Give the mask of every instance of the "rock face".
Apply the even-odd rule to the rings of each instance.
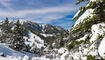
[[[25,21],[24,23],[23,21],[23,26],[30,30],[32,30],[39,33],[52,34],[63,33],[61,34],[68,33],[68,31],[64,29],[59,26],[53,26],[49,24],[45,24],[41,25],[34,22],[29,21]]]

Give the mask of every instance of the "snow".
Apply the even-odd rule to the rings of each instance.
[[[86,57],[86,55],[89,55],[96,56],[97,58],[98,54],[99,53],[101,57],[105,58],[105,53],[104,55],[105,51],[105,46],[104,48],[105,41],[105,37],[103,38],[102,39],[102,40],[97,38],[100,36],[104,36],[105,30],[105,23],[100,23],[92,25],[91,29],[91,33],[88,33],[84,34],[84,36],[76,40],[76,41],[87,40],[85,39],[89,36],[92,38],[89,39],[90,43],[88,44],[81,44],[80,43],[79,48],[74,48],[76,49],[71,50],[69,56],[70,54],[72,58],[73,56],[74,60],[77,60],[81,58],[81,59],[86,60],[87,60]],[[62,49],[61,51],[63,51]],[[98,49],[97,50],[97,48],[98,48]]]
[[[23,60],[29,60],[29,58],[26,54],[23,58]]]
[[[92,14],[94,10],[95,9],[88,9],[87,11],[86,9],[86,13],[85,11],[76,22],[74,25],[74,27],[84,20],[86,18],[90,16],[91,17],[94,15]],[[76,17],[77,15],[77,14],[80,12],[77,12]]]
[[[0,52],[0,56],[3,55],[3,52]]]
[[[26,40],[29,38],[25,36],[23,38]]]
[[[19,21],[22,25],[24,22],[28,22],[28,20],[19,19]]]
[[[1,44],[0,45],[0,53],[3,53],[5,57],[6,56],[12,56],[17,57],[18,56],[22,57],[26,54],[23,54],[19,52],[9,48],[10,47],[5,46]]]
[[[80,11],[79,9],[78,12],[74,15],[73,19],[77,17],[79,15]]]
[[[93,34],[90,40],[91,43],[95,41],[99,35],[104,35],[104,33],[105,29],[100,27],[102,27],[103,26],[104,28],[105,24],[104,23],[100,23],[98,24],[94,24],[91,29],[92,34]]]
[[[61,54],[66,53],[64,52],[68,49],[64,48],[60,48],[58,51],[58,53],[63,53]]]
[[[92,25],[91,30],[92,31],[88,33],[90,34],[84,34],[84,37],[78,39],[75,41],[78,41],[85,40],[89,35],[90,39],[89,38],[90,43],[88,44],[80,44],[78,47],[71,50],[69,56],[70,54],[72,58],[73,56],[74,60],[82,60],[80,59],[84,60],[88,60],[87,59],[86,55],[90,55],[95,56],[99,59],[101,58],[99,57],[105,58],[105,23],[100,23]],[[78,20],[77,18],[77,20],[73,27],[76,27],[78,24],[83,23],[84,19],[88,17],[92,17],[93,16],[92,12],[93,14],[94,9],[89,9],[85,11],[79,18]],[[77,17],[80,12],[80,9],[75,15],[73,18],[74,19]],[[93,2],[97,0],[89,0]],[[89,4],[88,2],[87,7]],[[101,36],[101,38],[98,37]],[[99,52],[99,56],[98,54]]]
[[[41,33],[41,35],[43,35],[45,37],[51,37],[55,35],[51,34],[45,34]]]
[[[46,56],[38,57],[32,56],[29,54],[25,54],[21,52],[16,51],[10,48],[6,45],[4,44],[0,44],[0,54],[4,54],[5,57],[1,56],[0,55],[0,60],[59,60],[57,59],[51,59],[44,57]],[[29,57],[29,55],[30,55],[30,56]]]
[[[93,14],[94,9],[89,9],[85,11],[78,19],[74,25],[74,27],[84,20],[84,19],[88,17],[92,17],[93,16],[92,12]],[[75,18],[80,14],[80,10],[78,10],[78,11],[73,18],[74,19]],[[89,0],[92,1],[97,1],[95,0]],[[88,2],[87,7],[89,4]]]
[[[93,2],[93,1],[97,1],[95,0],[89,0]]]
[[[85,40],[88,36],[89,34],[88,33],[84,35],[85,36],[79,39],[76,40],[78,41]]]
[[[31,47],[34,43],[36,47],[39,48],[44,47],[44,39],[43,41],[40,37],[36,35],[31,32],[29,32],[29,37],[28,41],[30,42],[25,42],[25,43],[30,45]]]
[[[8,45],[5,44],[2,44],[0,43],[0,54],[1,56],[0,56],[0,60],[25,60],[28,59],[31,55],[34,55],[30,53],[30,54],[26,54],[16,51],[8,47]],[[2,55],[4,55],[3,57]],[[2,54],[2,55],[1,55]],[[30,55],[31,54],[31,55]]]
[[[43,56],[44,57],[35,57],[31,59],[33,60],[50,60],[50,59]],[[51,59],[54,60],[56,59]]]
[[[0,56],[0,60],[21,60],[19,59],[15,58],[3,57]]]
[[[90,50],[89,54],[91,54],[93,56],[97,56],[99,51],[100,56],[103,56],[101,57],[105,56],[104,54],[105,50],[104,52],[105,48],[105,47],[103,47],[105,43],[104,39],[105,41],[105,37],[102,41],[101,39],[103,38],[99,39],[97,38],[100,36],[104,36],[105,28],[104,29],[105,23],[97,23],[99,24],[94,24],[91,28],[92,35],[90,39],[90,41],[92,44],[89,48],[89,52]],[[97,48],[98,48],[98,49],[97,50]]]
[[[62,54],[60,60],[67,60],[67,59],[69,52],[67,49],[66,53],[65,51],[63,55]]]
[[[99,53],[100,56],[104,58],[105,58],[105,37],[104,37],[101,42],[98,49]]]
[[[69,57],[69,53],[68,49],[64,47],[65,48],[60,48],[58,51],[59,54],[63,54],[60,56],[60,60],[67,60],[67,57]]]

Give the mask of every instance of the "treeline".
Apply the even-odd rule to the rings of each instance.
[[[25,28],[21,25],[20,21],[18,20],[14,23],[16,24],[12,26],[12,25],[9,21],[7,17],[5,21],[4,20],[0,27],[1,31],[0,32],[0,41],[1,43],[5,43],[9,45],[9,47],[10,47],[16,50],[20,51],[21,50],[25,50],[26,44],[25,46],[24,40],[25,42],[24,36],[26,36],[27,32]]]

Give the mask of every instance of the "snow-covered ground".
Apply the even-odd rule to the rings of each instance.
[[[69,58],[67,58],[69,55],[68,56],[69,52],[66,48],[61,48],[57,50],[55,48],[55,52],[56,51],[59,53],[55,53],[53,49],[52,53],[49,55],[48,56],[52,57],[51,56],[53,57],[55,54],[55,56],[59,56],[59,57],[52,58],[48,58],[47,55],[43,56],[39,57],[34,56],[34,54],[30,53],[25,53],[17,51],[14,50],[8,47],[8,45],[4,44],[0,44],[0,60],[69,60]],[[60,54],[62,55],[59,55]]]
[[[0,60],[19,60],[24,59],[25,56],[28,56],[28,54],[24,54],[20,52],[14,50],[8,47],[8,45],[4,44],[0,44],[0,53],[1,57],[0,55]]]
[[[43,40],[38,36],[34,34],[31,32],[29,32],[29,37],[28,42],[26,42],[27,45],[28,43],[31,47],[33,44],[38,48],[44,47],[44,40]]]
[[[44,59],[44,60],[51,60],[50,59],[43,56],[43,57],[36,57],[36,56],[34,56],[34,54],[28,53],[27,54],[20,52],[16,51],[8,47],[8,45],[5,44],[0,44],[0,60],[29,60],[30,59],[30,60],[43,60]],[[33,55],[33,56],[32,56]]]

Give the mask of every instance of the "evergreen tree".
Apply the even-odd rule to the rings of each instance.
[[[61,32],[60,34],[56,36],[56,40],[53,42],[56,44],[52,45],[55,47],[53,48],[59,48],[63,47],[66,41],[64,41],[63,37],[64,39],[64,36]]]
[[[15,25],[13,32],[13,39],[11,47],[16,50],[23,50],[21,49],[25,48],[24,39],[24,37],[23,39],[24,35],[23,31],[24,31],[22,26],[19,21],[20,20],[18,20]]]
[[[9,22],[8,18],[6,18],[6,19],[2,25],[1,29],[2,33],[1,34],[1,42],[4,43],[10,43],[11,38],[12,34],[12,32]]]
[[[76,15],[77,16],[74,16],[73,20],[77,20],[81,17],[80,16],[84,15],[82,14],[85,13],[87,10],[92,9],[93,10],[93,14],[92,12],[93,16],[88,16],[81,21],[83,22],[80,22],[77,26],[73,27],[74,28],[70,30],[74,33],[75,33],[83,31],[85,31],[91,28],[92,25],[97,23],[104,22],[105,22],[105,10],[104,12],[105,8],[105,0],[77,0],[79,1],[75,4],[80,4],[82,2],[87,1],[88,5],[87,3],[87,6],[83,7],[81,7]]]
[[[91,9],[96,9],[94,10],[94,14],[95,14],[99,15],[100,19],[100,20],[104,20],[102,19],[105,18],[104,16],[105,14],[105,10],[104,12],[105,8],[105,0],[77,0],[79,1],[75,4],[80,4],[81,2],[88,1],[88,5],[84,7],[81,7],[79,11],[80,11],[77,16],[76,16],[72,19],[75,20],[75,19],[78,20],[78,19],[86,10]]]
[[[82,2],[87,1],[87,5],[85,7],[81,7],[78,12],[74,17],[73,20],[77,20],[78,24],[74,25],[72,28],[70,33],[72,33],[74,37],[77,36],[78,37],[79,36],[80,39],[81,37],[79,35],[81,35],[83,32],[83,36],[87,33],[85,32],[89,33],[89,36],[86,40],[85,38],[85,42],[83,41],[79,41],[78,43],[78,38],[73,41],[73,42],[70,43],[72,44],[68,45],[70,49],[74,49],[72,48],[74,47],[81,44],[81,42],[84,43],[82,42],[86,43],[82,45],[84,45],[88,43],[90,46],[86,48],[89,48],[89,51],[87,55],[90,53],[91,52],[96,52],[98,53],[94,56],[90,54],[91,55],[87,56],[87,59],[89,59],[89,58],[94,60],[97,58],[95,57],[100,57],[99,54],[98,47],[99,49],[99,43],[100,45],[99,40],[100,42],[103,37],[101,36],[98,37],[97,40],[96,40],[93,42],[88,41],[90,42],[87,41],[92,39],[90,38],[92,33],[88,30],[91,30],[92,25],[95,24],[102,23],[100,22],[105,22],[105,0],[78,0],[77,4],[80,4]],[[89,14],[87,13],[88,11],[92,13]],[[84,17],[85,15],[85,19]]]

